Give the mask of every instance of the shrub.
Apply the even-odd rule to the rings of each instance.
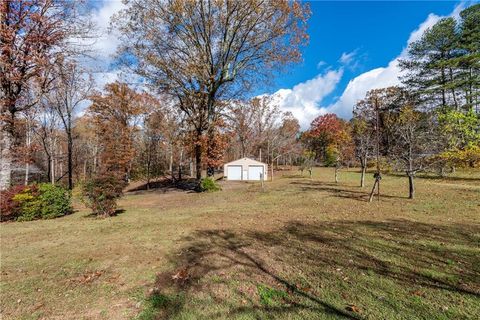
[[[212,192],[221,190],[221,187],[215,182],[213,178],[209,177],[205,177],[207,178],[202,179],[201,184],[201,191]]]
[[[117,206],[116,200],[121,197],[125,182],[121,179],[114,176],[104,175],[100,175],[85,182],[82,188],[82,197],[85,204],[92,210],[94,215],[111,216],[115,214]]]
[[[13,186],[6,190],[0,192],[0,215],[1,221],[13,220],[17,218],[17,216],[21,214],[21,204],[13,199],[16,195],[21,193],[29,187],[21,185],[19,186]]]
[[[42,218],[41,217],[42,203],[40,197],[37,185],[33,185],[27,187],[13,197],[13,201],[17,203],[20,209],[17,218],[18,221],[29,221]]]
[[[71,199],[71,192],[64,188],[50,184],[40,184],[38,190],[39,188],[41,203],[42,203],[41,210],[41,215],[42,219],[49,219],[59,217],[68,214],[72,212]]]
[[[70,192],[62,187],[49,184],[38,184],[40,185],[20,186],[15,186],[1,193],[1,220],[3,221],[15,219],[19,221],[28,221],[38,219],[49,219],[59,217],[68,214],[72,212]]]

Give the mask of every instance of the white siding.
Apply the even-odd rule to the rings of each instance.
[[[261,178],[260,174],[264,174],[264,180],[267,180],[267,176],[268,168],[267,164],[248,158],[243,158],[224,164],[224,174],[227,180],[254,180],[259,181]]]

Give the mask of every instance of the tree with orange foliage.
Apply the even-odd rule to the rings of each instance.
[[[207,176],[214,176],[214,168],[217,168],[223,164],[224,160],[225,153],[228,147],[228,143],[232,137],[231,133],[225,131],[225,124],[223,121],[219,120],[213,128],[215,128],[213,133],[209,136],[204,138],[202,142],[204,145],[202,150],[205,150],[204,157],[204,161],[207,166]]]
[[[323,161],[326,166],[335,166],[335,182],[338,182],[338,172],[342,165],[350,160],[354,157],[354,150],[350,127],[349,123],[339,118],[334,114],[329,113],[324,115],[319,116],[312,121],[310,129],[304,134],[304,140],[306,141],[308,148],[316,153],[317,158]]]
[[[118,178],[127,179],[130,168],[130,165],[135,153],[135,149],[133,145],[133,135],[136,129],[136,122],[144,111],[144,106],[142,103],[142,95],[129,88],[125,83],[114,82],[106,85],[104,95],[98,93],[91,97],[92,104],[89,108],[89,112],[93,118],[97,135],[102,138],[100,140],[101,147],[100,154],[100,171],[106,173],[117,176]]]
[[[118,82],[105,85],[105,94],[97,93],[91,97],[92,104],[87,111],[92,117],[96,134],[99,138],[100,170],[90,179],[86,181],[83,187],[83,194],[85,202],[92,210],[95,215],[110,216],[116,214],[116,201],[121,195],[128,178],[135,152],[133,144],[137,121],[144,111],[145,105],[143,101],[144,96],[129,88],[127,84]]]

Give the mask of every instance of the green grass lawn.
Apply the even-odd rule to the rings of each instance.
[[[315,169],[313,180],[293,172],[277,173],[273,182],[266,183],[265,191],[256,183],[224,183],[224,191],[202,194],[160,190],[127,194],[120,202],[123,213],[108,219],[96,219],[88,216],[89,212],[80,206],[75,214],[54,220],[1,224],[1,319],[312,319],[480,319],[480,171],[458,172],[452,177],[440,179],[430,175],[416,179],[417,198],[409,201],[407,178],[395,175],[385,175],[381,185],[382,199],[371,203],[366,202],[373,180],[369,173],[366,189],[358,188],[359,174],[353,170],[341,173],[339,184],[334,183],[333,168]]]

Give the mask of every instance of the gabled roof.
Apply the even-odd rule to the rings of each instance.
[[[262,165],[266,165],[267,164],[262,162],[246,157],[245,157],[226,163],[225,164],[225,165],[229,165],[238,163],[249,162],[256,164]]]

